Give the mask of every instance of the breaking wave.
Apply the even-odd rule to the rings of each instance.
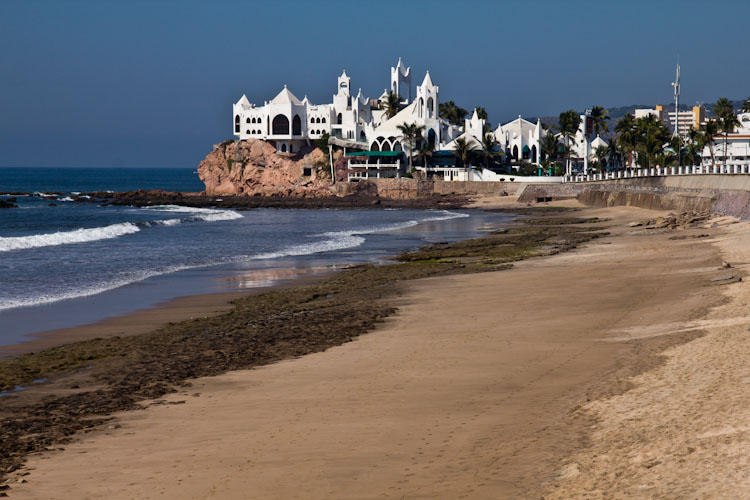
[[[135,223],[126,222],[99,227],[26,236],[12,237],[0,237],[0,252],[6,251],[35,248],[62,245],[76,243],[82,243],[114,238],[140,231],[139,227]]]
[[[101,227],[87,228],[24,236],[8,237],[0,237],[0,252],[79,243],[85,243],[116,238],[122,236],[139,232],[141,228],[156,225],[173,226],[185,222],[211,222],[232,220],[244,217],[236,211],[227,210],[181,207],[168,205],[148,208],[161,212],[193,214],[187,217],[152,221],[153,222],[124,222]]]

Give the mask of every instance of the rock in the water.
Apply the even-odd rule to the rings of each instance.
[[[299,197],[331,196],[330,161],[325,153],[317,148],[307,150],[307,154],[298,154],[278,153],[273,145],[261,140],[250,139],[242,141],[226,141],[217,145],[198,166],[199,177],[205,183],[207,195],[275,195]],[[334,153],[334,161],[338,160],[342,153]]]

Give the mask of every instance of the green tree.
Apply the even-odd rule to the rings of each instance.
[[[620,165],[621,151],[620,145],[618,139],[615,137],[611,137],[606,147],[607,151],[607,156],[609,164],[614,168]]]
[[[463,126],[465,118],[468,113],[467,110],[457,106],[452,100],[439,104],[439,117],[458,127]]]
[[[482,139],[481,146],[482,152],[486,162],[486,167],[489,168],[491,159],[498,155],[503,154],[495,150],[495,149],[499,143],[496,139],[494,134],[490,132],[484,134],[484,136]]]
[[[596,134],[599,135],[603,132],[607,134],[608,130],[609,111],[600,106],[594,106],[591,111],[591,116],[593,124],[593,129]]]
[[[599,169],[604,170],[607,165],[607,160],[609,152],[609,148],[606,146],[597,146],[594,151],[594,155],[595,161]]]
[[[687,137],[687,146],[686,154],[690,161],[690,165],[695,165],[700,163],[701,153],[706,145],[707,144],[703,135],[700,130],[693,127],[691,127],[688,132]]]
[[[725,166],[729,158],[728,147],[728,135],[734,131],[740,124],[735,113],[731,102],[726,98],[720,98],[714,106],[714,114],[716,115],[718,124],[721,131],[724,136],[724,164]]]
[[[401,133],[401,137],[407,144],[409,151],[409,171],[411,171],[413,167],[413,158],[414,144],[422,139],[422,134],[425,127],[414,123],[408,124],[407,123],[396,126]]]
[[[542,158],[541,164],[547,169],[550,170],[553,163],[555,163],[560,151],[560,145],[558,137],[553,132],[547,132],[542,138],[540,142],[540,146]]]
[[[560,114],[559,117],[559,125],[561,133],[565,139],[566,167],[567,176],[571,174],[570,156],[572,148],[570,148],[570,137],[576,134],[581,123],[581,119],[577,112],[571,109]]]
[[[715,163],[714,148],[714,140],[716,136],[719,132],[719,125],[717,121],[713,119],[708,119],[701,127],[700,133],[701,135],[701,141],[706,145],[708,145],[711,159],[711,163],[712,167]]]
[[[421,161],[423,166],[427,168],[428,161],[432,156],[435,150],[434,144],[429,141],[420,141],[417,150],[417,156]]]
[[[619,144],[622,151],[627,152],[628,156],[626,166],[632,166],[633,162],[633,154],[635,147],[636,132],[635,131],[635,120],[632,114],[626,114],[617,123],[615,127],[615,131],[617,135],[617,141]]]
[[[385,101],[383,103],[383,108],[387,117],[391,118],[397,114],[400,111],[401,99],[400,95],[396,94],[392,90],[387,93]]]
[[[461,166],[466,168],[466,165],[470,158],[472,153],[476,150],[476,144],[473,139],[467,140],[462,137],[460,137],[454,141],[455,148],[454,153],[457,158],[461,160]]]
[[[663,121],[654,115],[648,115],[635,120],[635,150],[637,154],[638,164],[641,168],[650,168],[664,160],[664,146],[669,142],[671,135]]]

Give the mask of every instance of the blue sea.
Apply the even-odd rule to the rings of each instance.
[[[356,263],[383,262],[395,253],[433,242],[458,240],[479,235],[486,224],[503,220],[503,215],[467,210],[448,211],[400,209],[334,210],[254,209],[245,211],[191,208],[170,205],[142,208],[70,202],[69,193],[104,190],[160,189],[191,192],[204,188],[193,169],[36,169],[0,168],[0,192],[62,193],[53,197],[17,196],[18,208],[0,209],[0,346],[21,342],[30,334],[80,325],[150,307],[180,296],[260,288],[288,281],[301,274],[321,272]]]

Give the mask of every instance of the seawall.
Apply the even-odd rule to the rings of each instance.
[[[593,206],[631,206],[650,209],[680,211],[710,211],[717,214],[734,216],[746,220],[750,220],[750,176],[725,174],[709,175],[693,175],[620,179],[584,183],[528,185],[519,194],[519,202],[533,202],[542,197],[569,197],[574,196],[582,203]]]

